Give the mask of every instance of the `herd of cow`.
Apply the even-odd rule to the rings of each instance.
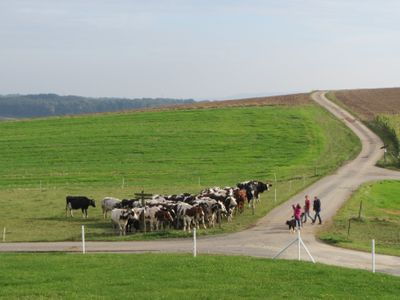
[[[186,193],[178,195],[155,195],[149,200],[142,201],[135,199],[128,200],[126,199],[121,200],[113,197],[105,197],[101,202],[103,217],[106,218],[108,212],[111,212],[111,218],[113,226],[117,229],[120,235],[141,230],[146,231],[147,223],[150,231],[162,229],[169,227],[191,231],[193,227],[214,227],[217,223],[221,224],[221,220],[224,216],[229,222],[235,214],[244,212],[245,203],[254,208],[255,202],[259,202],[259,194],[267,191],[273,185],[259,181],[253,180],[239,183],[234,187],[219,188],[219,187],[208,188],[195,195]],[[87,218],[87,211],[89,206],[95,207],[95,200],[82,196],[66,196],[66,214],[72,217],[74,209],[81,209],[84,218]]]

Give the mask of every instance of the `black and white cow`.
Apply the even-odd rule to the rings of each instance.
[[[222,213],[228,218],[228,221],[231,221],[233,217],[233,213],[235,210],[237,206],[237,202],[234,195],[234,188],[228,187],[223,188],[217,187],[212,187],[214,188],[209,188],[204,190],[200,192],[198,198],[202,198],[207,197],[221,202],[225,205],[226,211],[226,213]]]
[[[115,228],[116,226],[118,230],[120,235],[126,235],[127,230],[127,226],[129,222],[129,220],[138,220],[139,218],[135,211],[132,209],[122,209],[114,208],[111,212],[111,219]]]
[[[265,191],[268,191],[272,184],[266,183],[264,183],[260,181],[252,180],[253,181],[248,181],[239,183],[237,184],[237,188],[246,190],[247,199],[248,199],[250,205],[254,206],[254,201],[259,202],[259,195]]]
[[[65,211],[66,209],[66,214],[68,217],[68,210],[69,212],[71,217],[73,217],[73,213],[72,210],[75,209],[81,209],[82,211],[83,217],[86,218],[88,217],[87,211],[89,206],[91,206],[95,207],[95,200],[89,198],[85,196],[67,196],[66,199],[66,206]]]

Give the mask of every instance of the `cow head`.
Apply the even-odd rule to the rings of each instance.
[[[90,205],[94,207],[96,207],[95,204],[95,200],[94,199],[90,199],[89,204]]]
[[[139,220],[139,215],[135,209],[130,209],[130,213],[129,218],[135,220]]]
[[[272,185],[272,184],[260,182],[257,182],[257,190],[261,193],[265,191],[268,191],[269,189]]]

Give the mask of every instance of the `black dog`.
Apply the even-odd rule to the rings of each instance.
[[[290,232],[294,232],[296,228],[296,220],[294,219],[289,219],[291,220],[287,220],[286,223],[289,227]]]

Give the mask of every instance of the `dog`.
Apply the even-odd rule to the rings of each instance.
[[[286,223],[289,227],[289,230],[292,234],[296,229],[296,221],[293,217],[293,219],[287,220]]]

